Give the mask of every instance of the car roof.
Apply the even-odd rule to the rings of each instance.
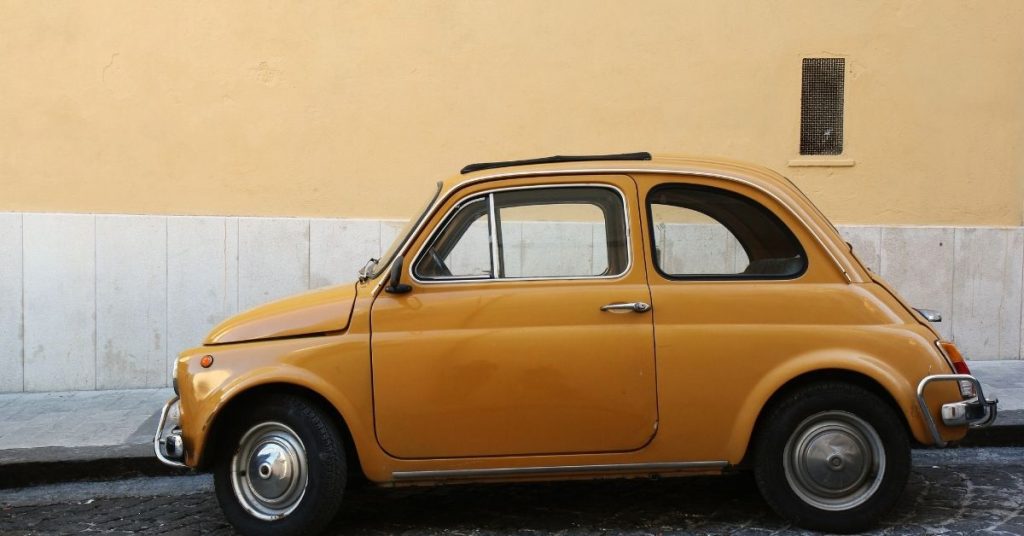
[[[787,178],[769,168],[741,161],[714,157],[665,154],[655,154],[646,159],[610,159],[581,160],[588,157],[557,157],[573,159],[566,161],[552,161],[541,163],[531,163],[540,160],[500,162],[496,166],[473,170],[477,163],[466,167],[471,170],[443,181],[442,191],[449,192],[469,184],[519,176],[533,176],[554,174],[627,173],[637,174],[658,173],[686,174],[740,178],[768,190],[793,192],[798,189]],[[632,153],[636,155],[647,153]]]

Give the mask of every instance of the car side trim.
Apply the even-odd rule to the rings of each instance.
[[[629,274],[633,267],[632,230],[629,219],[630,215],[630,206],[626,193],[615,184],[589,183],[551,184],[497,188],[474,193],[448,210],[441,219],[442,223],[434,228],[420,247],[410,265],[410,274],[413,281],[422,285],[476,283],[499,283],[542,281],[613,280],[620,279]],[[624,269],[619,273],[606,275],[566,276],[498,277],[497,268],[500,264],[496,236],[496,217],[494,213],[494,194],[513,191],[550,189],[558,188],[597,188],[609,190],[617,195],[622,203],[623,217],[625,230],[627,263]],[[417,275],[415,269],[436,238],[443,233],[459,211],[470,204],[482,200],[487,200],[489,213],[489,237],[492,260],[492,273],[491,277],[463,276],[439,277],[426,279]],[[411,249],[411,244],[406,244],[403,249]]]
[[[725,461],[698,461],[696,462],[679,462],[645,463],[584,465],[538,467],[525,467],[478,469],[407,471],[392,472],[392,477],[396,481],[428,480],[432,481],[525,476],[539,476],[596,473],[660,473],[684,470],[726,468],[729,464]]]

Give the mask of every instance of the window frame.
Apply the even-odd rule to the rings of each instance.
[[[458,202],[445,217],[438,233],[432,237],[422,250],[425,255],[437,241],[456,221],[463,211],[481,201],[486,208],[483,214],[488,220],[488,247],[489,265],[492,271],[492,275],[484,274],[470,274],[443,276],[433,276],[425,278],[425,280],[434,281],[463,280],[485,280],[492,279],[495,262],[493,255],[493,249],[490,245],[492,219],[490,215],[493,208],[489,198],[473,197]],[[411,273],[416,277],[418,264],[423,260],[423,255],[418,255],[410,268]],[[473,220],[463,231],[463,235],[477,220]]]
[[[663,278],[670,281],[703,281],[707,282],[744,281],[787,281],[799,279],[810,270],[810,260],[807,254],[807,249],[797,235],[776,212],[751,197],[726,188],[708,185],[676,182],[664,182],[656,185],[649,189],[643,202],[647,218],[651,263],[655,271]],[[655,229],[651,198],[660,190],[673,187],[688,189],[693,191],[708,190],[743,199],[769,215],[785,228],[800,251],[800,255],[804,261],[801,270],[793,274],[780,275],[742,274],[669,274],[663,270],[658,259]],[[742,244],[730,228],[717,219],[700,211],[695,211],[713,220],[727,230],[742,247]]]
[[[634,261],[629,201],[623,191],[614,185],[601,183],[572,183],[562,184],[555,183],[549,184],[495,188],[473,193],[460,200],[445,212],[438,225],[433,228],[418,249],[409,266],[409,275],[414,282],[422,285],[509,282],[595,280],[612,280],[624,278],[632,271]],[[557,276],[505,277],[503,263],[499,256],[504,246],[500,241],[499,217],[494,209],[494,195],[503,192],[514,191],[552,189],[553,188],[599,188],[612,191],[621,202],[626,262],[621,273],[584,276]],[[441,233],[445,231],[459,211],[466,206],[483,198],[487,202],[488,222],[488,247],[491,258],[491,273],[490,277],[456,276],[448,276],[424,278],[416,273],[416,267]]]

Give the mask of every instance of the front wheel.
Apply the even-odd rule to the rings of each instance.
[[[842,533],[857,532],[870,527],[896,503],[906,485],[910,466],[910,449],[906,431],[901,420],[886,402],[870,391],[851,384],[830,382],[811,385],[790,394],[770,409],[756,440],[755,461],[755,478],[764,498],[776,512],[804,528]]]
[[[305,534],[316,533],[329,523],[339,508],[346,479],[346,465],[344,447],[338,427],[323,409],[300,398],[288,396],[271,396],[254,406],[245,409],[245,414],[234,414],[235,421],[222,440],[214,473],[216,495],[226,517],[242,534]]]

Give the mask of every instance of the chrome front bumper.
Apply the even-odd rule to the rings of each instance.
[[[188,467],[183,462],[185,455],[181,431],[178,425],[179,407],[179,397],[175,396],[165,404],[161,412],[159,421],[153,444],[156,457],[164,464],[175,467]],[[172,415],[171,424],[174,424],[169,431],[165,433],[169,415]]]
[[[917,388],[917,400],[936,447],[945,447],[948,443],[942,439],[933,417],[930,412],[924,397],[924,390],[928,384],[941,381],[951,381],[955,382],[966,381],[973,385],[976,396],[970,399],[944,404],[941,409],[941,416],[943,423],[948,426],[967,426],[971,428],[979,428],[989,426],[996,419],[998,399],[987,399],[984,394],[981,383],[972,375],[960,374],[930,375],[922,379]]]

